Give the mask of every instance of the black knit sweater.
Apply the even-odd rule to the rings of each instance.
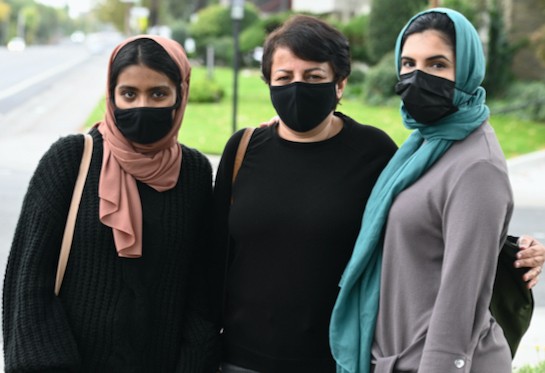
[[[210,372],[216,361],[214,354],[217,337],[207,317],[202,279],[204,239],[208,234],[211,196],[211,168],[207,159],[197,151],[183,146],[183,166],[178,184],[171,190],[160,193],[138,182],[143,208],[143,256],[138,259],[119,258],[116,252],[111,229],[99,221],[98,183],[102,164],[103,142],[99,131],[91,130],[94,140],[93,156],[78,215],[71,252],[60,296],[56,297],[53,292],[57,262],[69,205],[83,150],[82,135],[72,135],[59,139],[42,158],[30,182],[14,237],[5,275],[3,299],[3,323],[5,367],[8,372]]]
[[[343,130],[334,137],[320,142],[302,143],[288,141],[279,137],[275,126],[255,130],[233,188],[231,184],[234,158],[242,132],[235,133],[227,144],[218,170],[214,192],[218,234],[216,246],[220,252],[214,257],[221,258],[230,237],[229,263],[226,281],[225,308],[222,316],[224,361],[260,372],[273,373],[335,373],[335,364],[330,352],[328,340],[328,328],[330,316],[338,291],[338,284],[344,268],[350,257],[359,230],[366,201],[378,176],[396,150],[395,144],[384,132],[374,127],[361,125],[340,113],[335,114],[343,120]]]

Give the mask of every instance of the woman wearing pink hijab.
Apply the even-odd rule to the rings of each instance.
[[[190,66],[182,47],[172,40],[155,36],[143,35],[126,40],[114,49],[109,64],[105,118],[90,130],[94,145],[91,163],[80,205],[69,260],[60,294],[54,295],[55,272],[70,201],[83,150],[83,137],[79,135],[66,136],[54,143],[41,160],[30,182],[11,248],[4,285],[3,314],[5,372],[214,372],[216,336],[205,307],[203,281],[199,279],[211,199],[211,165],[201,153],[178,143],[178,135],[188,98],[190,75]]]

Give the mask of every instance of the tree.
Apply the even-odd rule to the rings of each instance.
[[[428,0],[399,1],[400,0],[373,0],[371,11],[369,18],[369,32],[368,36],[369,56],[372,62],[377,62],[388,52],[394,49],[397,36],[401,29],[412,16],[419,11],[425,9],[428,4]]]
[[[487,71],[484,83],[487,93],[490,97],[495,96],[499,96],[505,91],[512,79],[511,67],[514,54],[516,48],[512,47],[509,43],[504,21],[504,15],[502,11],[501,5],[498,0],[493,0],[489,15],[490,15],[489,36],[487,62]]]
[[[197,49],[197,54],[204,56],[206,52],[208,46],[214,47],[216,62],[230,64],[233,57],[233,22],[231,19],[231,8],[220,5],[213,5],[203,9],[197,13],[196,21],[191,24],[189,30],[190,36],[196,41]],[[246,3],[244,7],[244,17],[239,28],[241,33],[253,24],[258,21],[258,13],[256,7],[252,4]]]
[[[8,24],[11,11],[11,9],[10,5],[0,0],[0,44],[5,44],[7,38]]]
[[[545,66],[541,65],[540,61],[530,43],[530,35],[544,25],[545,1],[541,0],[525,0],[523,1],[512,1],[508,20],[510,25],[509,30],[509,38],[510,42],[518,47],[513,57],[512,71],[517,79],[528,80],[544,79],[545,75]]]
[[[191,15],[196,13],[209,5],[211,5],[209,0],[172,0],[167,2],[166,9],[168,9],[168,13],[171,18],[177,20],[182,20],[189,21]]]
[[[27,42],[32,43],[36,41],[37,32],[39,25],[40,17],[40,13],[35,5],[29,5],[22,8],[20,12],[21,16],[24,21],[24,36]]]
[[[542,64],[545,66],[545,23],[544,23],[533,32],[530,36],[530,40],[531,46],[535,51],[536,55]],[[542,16],[545,16],[545,0],[541,0],[540,3]]]
[[[258,46],[262,46],[268,34],[285,22],[292,14],[292,12],[283,12],[281,13],[277,13],[268,17],[258,20],[249,26],[241,33],[240,40],[240,47],[241,51],[246,53],[251,51]]]
[[[121,2],[120,0],[104,0],[99,3],[95,9],[97,16],[99,20],[105,23],[109,23],[113,25],[120,31],[125,31],[125,21],[127,16],[128,8],[130,4]]]

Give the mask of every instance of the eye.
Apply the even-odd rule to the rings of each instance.
[[[309,74],[311,75],[307,76],[307,81],[314,82],[322,81],[325,77],[321,75],[317,74]]]
[[[124,89],[119,92],[120,96],[127,100],[131,100],[135,98],[136,97],[136,93],[132,90],[126,89]]]
[[[271,85],[285,85],[289,84],[292,80],[292,79],[291,75],[287,74],[281,74],[283,75],[277,74],[279,75],[275,75],[272,80],[271,83],[275,83]]]
[[[408,60],[402,60],[401,62],[401,66],[407,68],[411,68],[415,66],[415,65],[414,61]]]
[[[446,64],[445,64],[441,62],[434,62],[436,63],[432,63],[431,67],[435,69],[443,69],[447,67]]]
[[[167,92],[166,92],[162,90],[157,90],[152,92],[152,97],[156,99],[165,98],[163,97],[167,96]]]
[[[289,76],[285,75],[279,75],[281,76],[276,76],[274,79],[274,81],[283,82],[287,81],[291,78]]]

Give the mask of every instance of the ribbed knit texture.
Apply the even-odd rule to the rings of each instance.
[[[6,372],[54,371],[93,372],[201,372],[215,371],[209,365],[213,364],[216,338],[201,300],[204,292],[199,276],[202,272],[205,244],[210,216],[211,184],[211,167],[206,158],[195,150],[183,146],[183,166],[179,182],[174,189],[160,193],[139,183],[144,213],[144,245],[142,259],[119,258],[116,252],[111,229],[100,222],[98,216],[98,183],[102,161],[102,139],[98,131],[92,130],[95,144],[92,161],[78,214],[72,247],[60,296],[55,298],[53,291],[56,268],[63,231],[83,148],[82,136],[72,135],[58,140],[43,157],[30,182],[14,237],[4,281],[3,316],[4,350]]]

